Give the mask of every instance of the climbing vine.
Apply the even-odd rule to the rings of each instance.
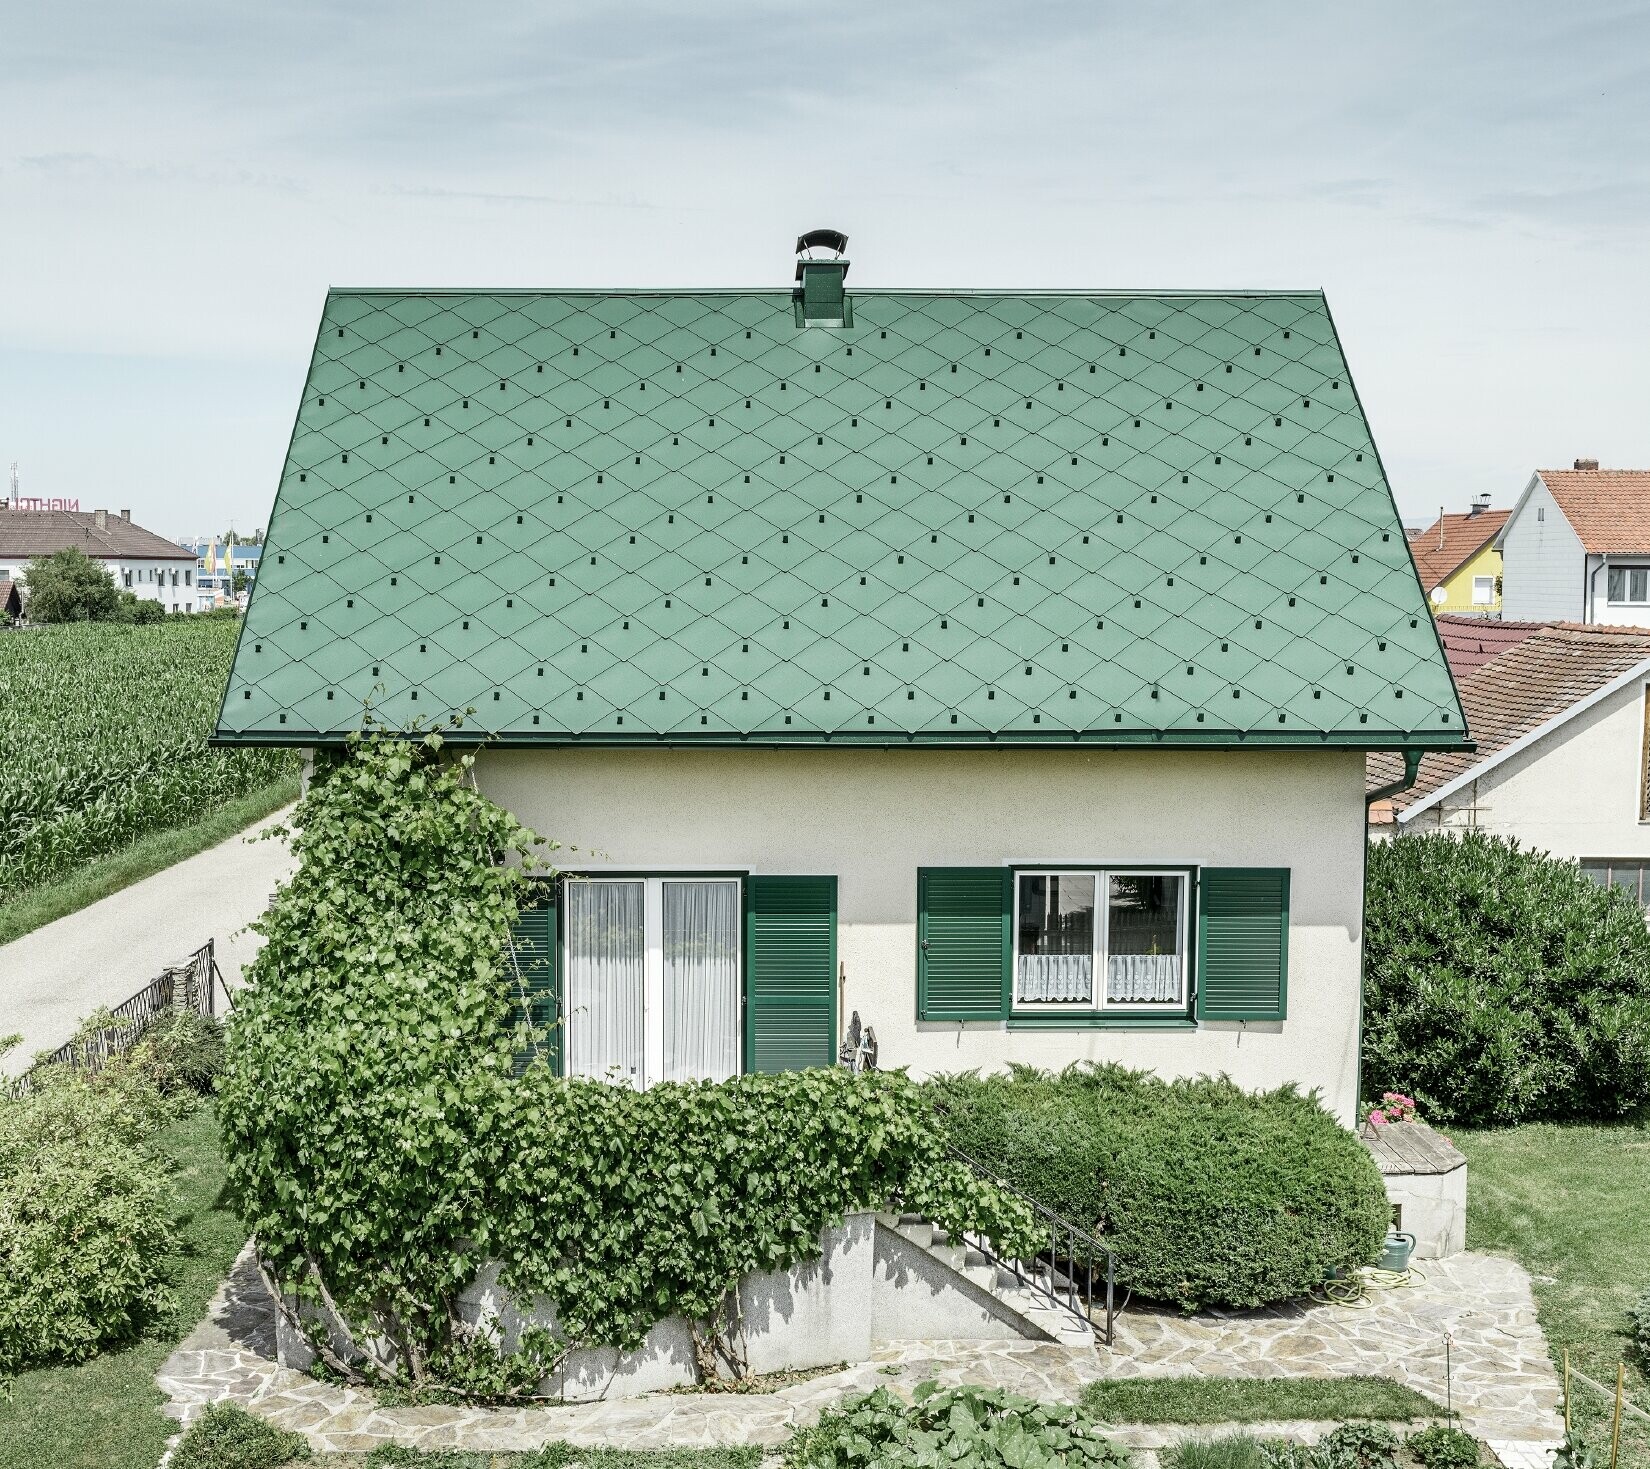
[[[531,874],[553,848],[476,790],[470,755],[454,756],[437,732],[413,739],[369,730],[320,766],[292,821],[298,869],[256,927],[264,939],[229,1033],[220,1102],[232,1189],[274,1285],[348,1323],[349,1344],[308,1333],[329,1367],[347,1377],[391,1377],[491,1396],[531,1393],[565,1353],[581,1344],[635,1348],[654,1322],[678,1313],[694,1324],[704,1373],[743,1371],[731,1322],[739,1277],[816,1255],[821,1229],[852,1209],[899,1201],[954,1229],[978,1229],[1010,1248],[1029,1248],[1030,1219],[1023,1207],[950,1160],[915,1086],[902,1075],[821,1070],[633,1090],[586,1079],[558,1079],[540,1057],[508,954],[508,935]],[[458,1298],[490,1260],[513,1295],[553,1303],[557,1328],[507,1339],[462,1321]]]

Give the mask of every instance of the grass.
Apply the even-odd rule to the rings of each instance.
[[[1360,1419],[1402,1422],[1442,1415],[1441,1406],[1399,1382],[1383,1377],[1225,1379],[1190,1377],[1112,1380],[1091,1383],[1083,1389],[1082,1405],[1104,1422],[1128,1424],[1176,1424],[1189,1425],[1300,1420],[1340,1421]]]
[[[224,1174],[215,1118],[206,1106],[160,1133],[158,1143],[180,1164],[175,1179],[180,1209],[173,1234],[180,1251],[174,1282],[176,1312],[166,1339],[145,1340],[76,1365],[36,1369],[20,1374],[0,1403],[0,1469],[153,1469],[176,1425],[159,1412],[164,1400],[153,1379],[176,1343],[195,1325],[245,1239],[245,1230],[220,1200]]]
[[[1610,1126],[1529,1125],[1506,1130],[1456,1133],[1453,1138],[1469,1159],[1468,1247],[1511,1255],[1531,1272],[1540,1320],[1557,1362],[1566,1348],[1575,1367],[1613,1390],[1618,1362],[1626,1359],[1628,1399],[1650,1412],[1650,1380],[1631,1352],[1626,1310],[1650,1285],[1650,1229],[1646,1225],[1650,1186],[1650,1126],[1640,1123]],[[1578,1386],[1573,1396],[1576,1424],[1608,1452],[1608,1406],[1597,1394]],[[1636,1469],[1650,1469],[1650,1424],[1624,1417],[1622,1463]]]
[[[58,881],[27,889],[0,903],[0,945],[9,942],[72,913],[225,840],[298,798],[298,777],[294,773],[240,797],[223,802],[207,816],[189,824],[144,837]]]

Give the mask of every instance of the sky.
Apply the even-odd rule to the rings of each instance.
[[[0,473],[16,460],[23,495],[74,497],[178,537],[266,523],[327,286],[789,286],[795,235],[824,224],[849,233],[855,287],[1324,288],[1406,523],[1486,494],[1509,506],[1534,470],[1593,456],[1609,467],[1650,467],[1650,3],[1394,0],[1378,5],[1150,0],[686,0],[454,4],[449,1],[64,0],[51,6],[0,0]]]

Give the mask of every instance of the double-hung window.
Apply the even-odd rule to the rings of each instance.
[[[1495,602],[1495,586],[1496,578],[1492,576],[1474,576],[1472,580],[1471,603],[1475,606],[1490,606]]]
[[[1180,871],[1109,869],[1019,870],[1014,874],[1013,1003],[1017,1009],[1182,1010],[1187,1004],[1189,872]]]
[[[1650,566],[1610,565],[1607,574],[1607,599],[1609,603],[1620,605],[1639,605],[1650,604]]]
[[[736,877],[635,877],[568,879],[564,889],[566,1074],[607,1078],[642,1088],[658,1081],[725,1080],[741,1070],[741,883]]]

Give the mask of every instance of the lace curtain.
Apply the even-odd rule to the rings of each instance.
[[[1092,998],[1092,957],[1088,954],[1022,954],[1019,959],[1016,999],[1021,1002],[1089,1002]]]
[[[677,1081],[698,1079],[725,1080],[738,1072],[739,976],[739,884],[727,881],[671,881],[663,882],[664,1050],[664,1080]]]
[[[1175,954],[1113,954],[1107,960],[1107,1000],[1112,1003],[1179,1002],[1181,998],[1181,958]]]
[[[573,882],[566,884],[568,942],[566,1066],[567,1075],[608,1078],[641,1087],[644,1064],[645,884],[641,881]]]

